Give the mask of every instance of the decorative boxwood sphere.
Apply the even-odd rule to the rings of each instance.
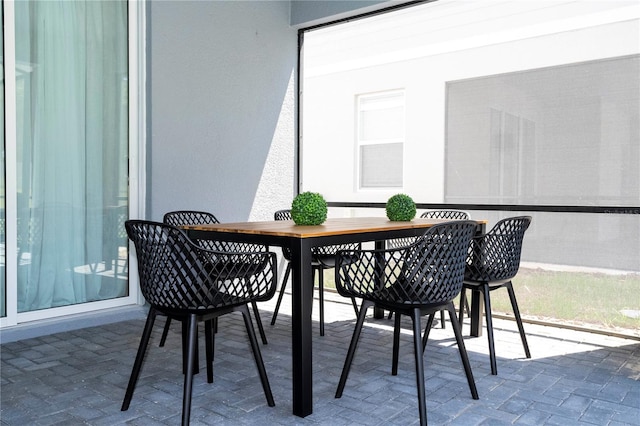
[[[386,214],[390,221],[410,221],[416,216],[416,205],[412,198],[404,194],[397,194],[388,199],[386,206]]]
[[[327,203],[321,194],[312,192],[303,192],[294,198],[291,209],[291,215],[294,222],[298,225],[320,225],[327,219]]]

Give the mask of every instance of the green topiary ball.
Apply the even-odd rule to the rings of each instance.
[[[386,214],[390,221],[410,221],[416,216],[416,205],[412,198],[404,194],[397,194],[388,199],[386,206]]]
[[[298,225],[320,225],[327,219],[327,203],[320,193],[304,192],[294,198],[291,209],[291,215],[294,222]]]

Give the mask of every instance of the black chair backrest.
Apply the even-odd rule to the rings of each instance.
[[[212,213],[199,211],[180,210],[182,211],[174,211],[166,213],[163,218],[163,222],[178,227],[188,225],[211,224],[221,223]],[[233,242],[213,240],[198,239],[194,241],[201,247],[211,250],[230,252],[248,252],[267,251],[266,245],[247,243]]]
[[[446,219],[451,219],[468,220],[470,215],[467,212],[458,210],[429,210],[421,214],[421,218]]]
[[[489,231],[483,235],[472,239],[469,250],[465,279],[472,281],[481,281],[492,282],[512,279],[517,273],[519,268],[524,235],[531,222],[531,216],[519,216],[501,220]]]
[[[337,245],[330,245],[318,247],[314,248],[313,254],[321,258],[328,257],[332,257],[336,255],[338,251],[343,250],[359,250],[361,247],[361,243],[345,243]]]
[[[291,211],[292,210],[279,210],[274,213],[274,220],[278,221],[279,220],[292,220]]]
[[[267,252],[247,253],[241,254],[247,262],[236,262],[237,253],[216,252],[203,249],[192,242],[182,230],[168,224],[139,220],[128,220],[125,224],[127,235],[135,245],[141,291],[147,302],[161,312],[182,314],[191,313],[203,313],[208,310],[239,305],[254,301],[261,301],[270,299],[275,291],[276,278],[275,273],[276,262],[275,255]],[[249,265],[262,264],[264,268],[252,270],[249,276],[244,269]],[[237,270],[229,269],[234,267],[243,268]],[[234,279],[237,275],[243,279]]]
[[[448,303],[456,297],[462,289],[466,258],[470,240],[476,231],[477,223],[472,221],[453,221],[432,226],[410,246],[388,250],[373,250],[356,252],[340,251],[338,255],[338,263],[336,271],[336,287],[341,295],[349,297],[359,297],[369,300],[406,307],[410,305],[436,305]]]
[[[274,213],[274,220],[279,221],[292,220],[291,211],[292,210],[279,210]],[[292,257],[290,249],[286,247],[282,247],[282,251],[283,257],[290,262]]]
[[[165,214],[163,218],[164,223],[177,227],[185,225],[208,224],[213,224],[220,223],[218,219],[212,214],[208,212],[185,210],[178,211],[172,211]]]
[[[437,219],[460,220],[468,220],[470,215],[466,212],[458,210],[429,210],[422,213],[420,217],[422,218]],[[417,240],[413,237],[408,237],[404,238],[400,238],[389,240],[387,240],[387,244],[388,248],[397,248],[410,245]]]

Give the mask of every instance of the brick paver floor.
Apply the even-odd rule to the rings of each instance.
[[[533,359],[525,359],[515,323],[496,319],[495,331],[498,360],[498,376],[490,375],[486,338],[465,338],[480,399],[472,400],[462,368],[449,323],[445,329],[434,328],[424,357],[429,424],[492,425],[508,424],[553,425],[593,424],[604,425],[640,425],[640,342],[525,323]],[[392,320],[367,320],[343,396],[337,400],[334,395],[356,318],[350,304],[326,302],[326,335],[321,338],[314,327],[314,413],[303,419],[292,415],[289,308],[286,299],[275,327],[269,324],[274,301],[260,305],[269,343],[261,346],[276,405],[267,407],[240,315],[220,318],[214,365],[214,383],[208,385],[204,371],[204,352],[201,346],[201,373],[194,378],[191,424],[268,425],[405,425],[418,423],[414,365],[409,322],[401,338],[399,374],[391,376]],[[180,422],[183,379],[181,368],[179,322],[174,324],[165,347],[158,347],[163,321],[159,317],[129,411],[121,412],[120,408],[144,323],[142,318],[6,343],[1,346],[0,419],[2,425],[174,425]]]

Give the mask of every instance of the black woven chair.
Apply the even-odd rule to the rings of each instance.
[[[531,357],[511,280],[518,272],[524,235],[531,222],[531,216],[521,216],[501,220],[486,234],[472,239],[468,256],[463,288],[461,292],[460,304],[461,308],[459,321],[462,327],[462,307],[466,300],[466,289],[476,290],[482,293],[485,306],[485,310],[492,375],[497,375],[497,369],[491,312],[490,295],[491,291],[501,288],[507,289],[527,359]]]
[[[314,248],[312,255],[312,267],[315,279],[316,271],[319,277],[318,284],[320,313],[320,335],[324,337],[324,270],[335,268],[335,258],[338,250],[357,250],[361,247],[360,243],[348,243],[346,244],[326,246]],[[279,310],[285,291],[291,268],[291,254],[289,249],[283,247],[283,257],[288,261],[287,265],[272,318],[271,325],[275,324]],[[291,214],[291,210],[280,210],[275,212],[274,217],[275,220],[292,220]],[[352,303],[357,316],[358,308],[355,299],[352,298]]]
[[[185,340],[184,357],[185,364],[182,424],[189,424],[193,378],[197,350],[196,343],[198,319],[207,321],[232,312],[242,313],[263,389],[269,406],[275,405],[258,344],[248,310],[248,302],[269,300],[276,291],[276,255],[268,252],[241,252],[229,253],[206,250],[193,243],[182,230],[166,224],[139,220],[128,220],[125,225],[129,237],[135,245],[141,291],[150,308],[121,410],[126,411],[129,407],[144,358],[156,315],[161,313],[186,324],[187,335]],[[214,333],[206,333],[207,363],[213,362]],[[262,265],[261,269],[248,265]]]
[[[446,308],[449,314],[468,383],[473,398],[478,399],[477,391],[452,300],[461,292],[464,275],[466,256],[470,241],[475,232],[476,223],[472,221],[453,221],[430,227],[414,244],[396,249],[379,250],[341,251],[337,255],[336,284],[339,294],[348,297],[358,297],[363,299],[335,397],[341,398],[349,372],[368,308],[374,305],[392,311],[395,315],[392,374],[397,375],[401,314],[412,318],[420,423],[427,424],[424,378],[423,353],[436,312]],[[421,343],[421,315],[429,315]]]
[[[455,220],[469,220],[469,215],[467,212],[459,210],[429,210],[424,212],[420,216],[420,218],[442,219]],[[386,243],[387,248],[398,248],[412,244],[416,241],[416,237],[406,237],[388,240]]]
[[[188,225],[207,224],[215,224],[220,222],[212,213],[199,211],[182,210],[169,212],[164,215],[163,222],[177,227]],[[201,247],[211,250],[230,252],[251,252],[268,251],[266,245],[235,242],[225,242],[221,241],[200,239],[195,241]],[[257,305],[255,301],[251,303],[257,327],[263,344],[267,344],[267,340],[266,336]],[[163,347],[170,325],[170,319],[168,319],[159,345]],[[247,267],[244,271],[251,275],[253,270]]]
[[[459,210],[429,210],[424,212],[419,216],[422,218],[455,220],[469,220],[469,215],[467,212]],[[406,237],[404,238],[393,239],[387,241],[387,248],[398,248],[412,244],[417,239],[414,237]],[[440,314],[440,325],[443,330],[445,327],[445,315],[443,309]],[[468,313],[469,310],[468,303],[465,307]],[[388,316],[390,320],[392,316],[392,312],[391,311]]]

